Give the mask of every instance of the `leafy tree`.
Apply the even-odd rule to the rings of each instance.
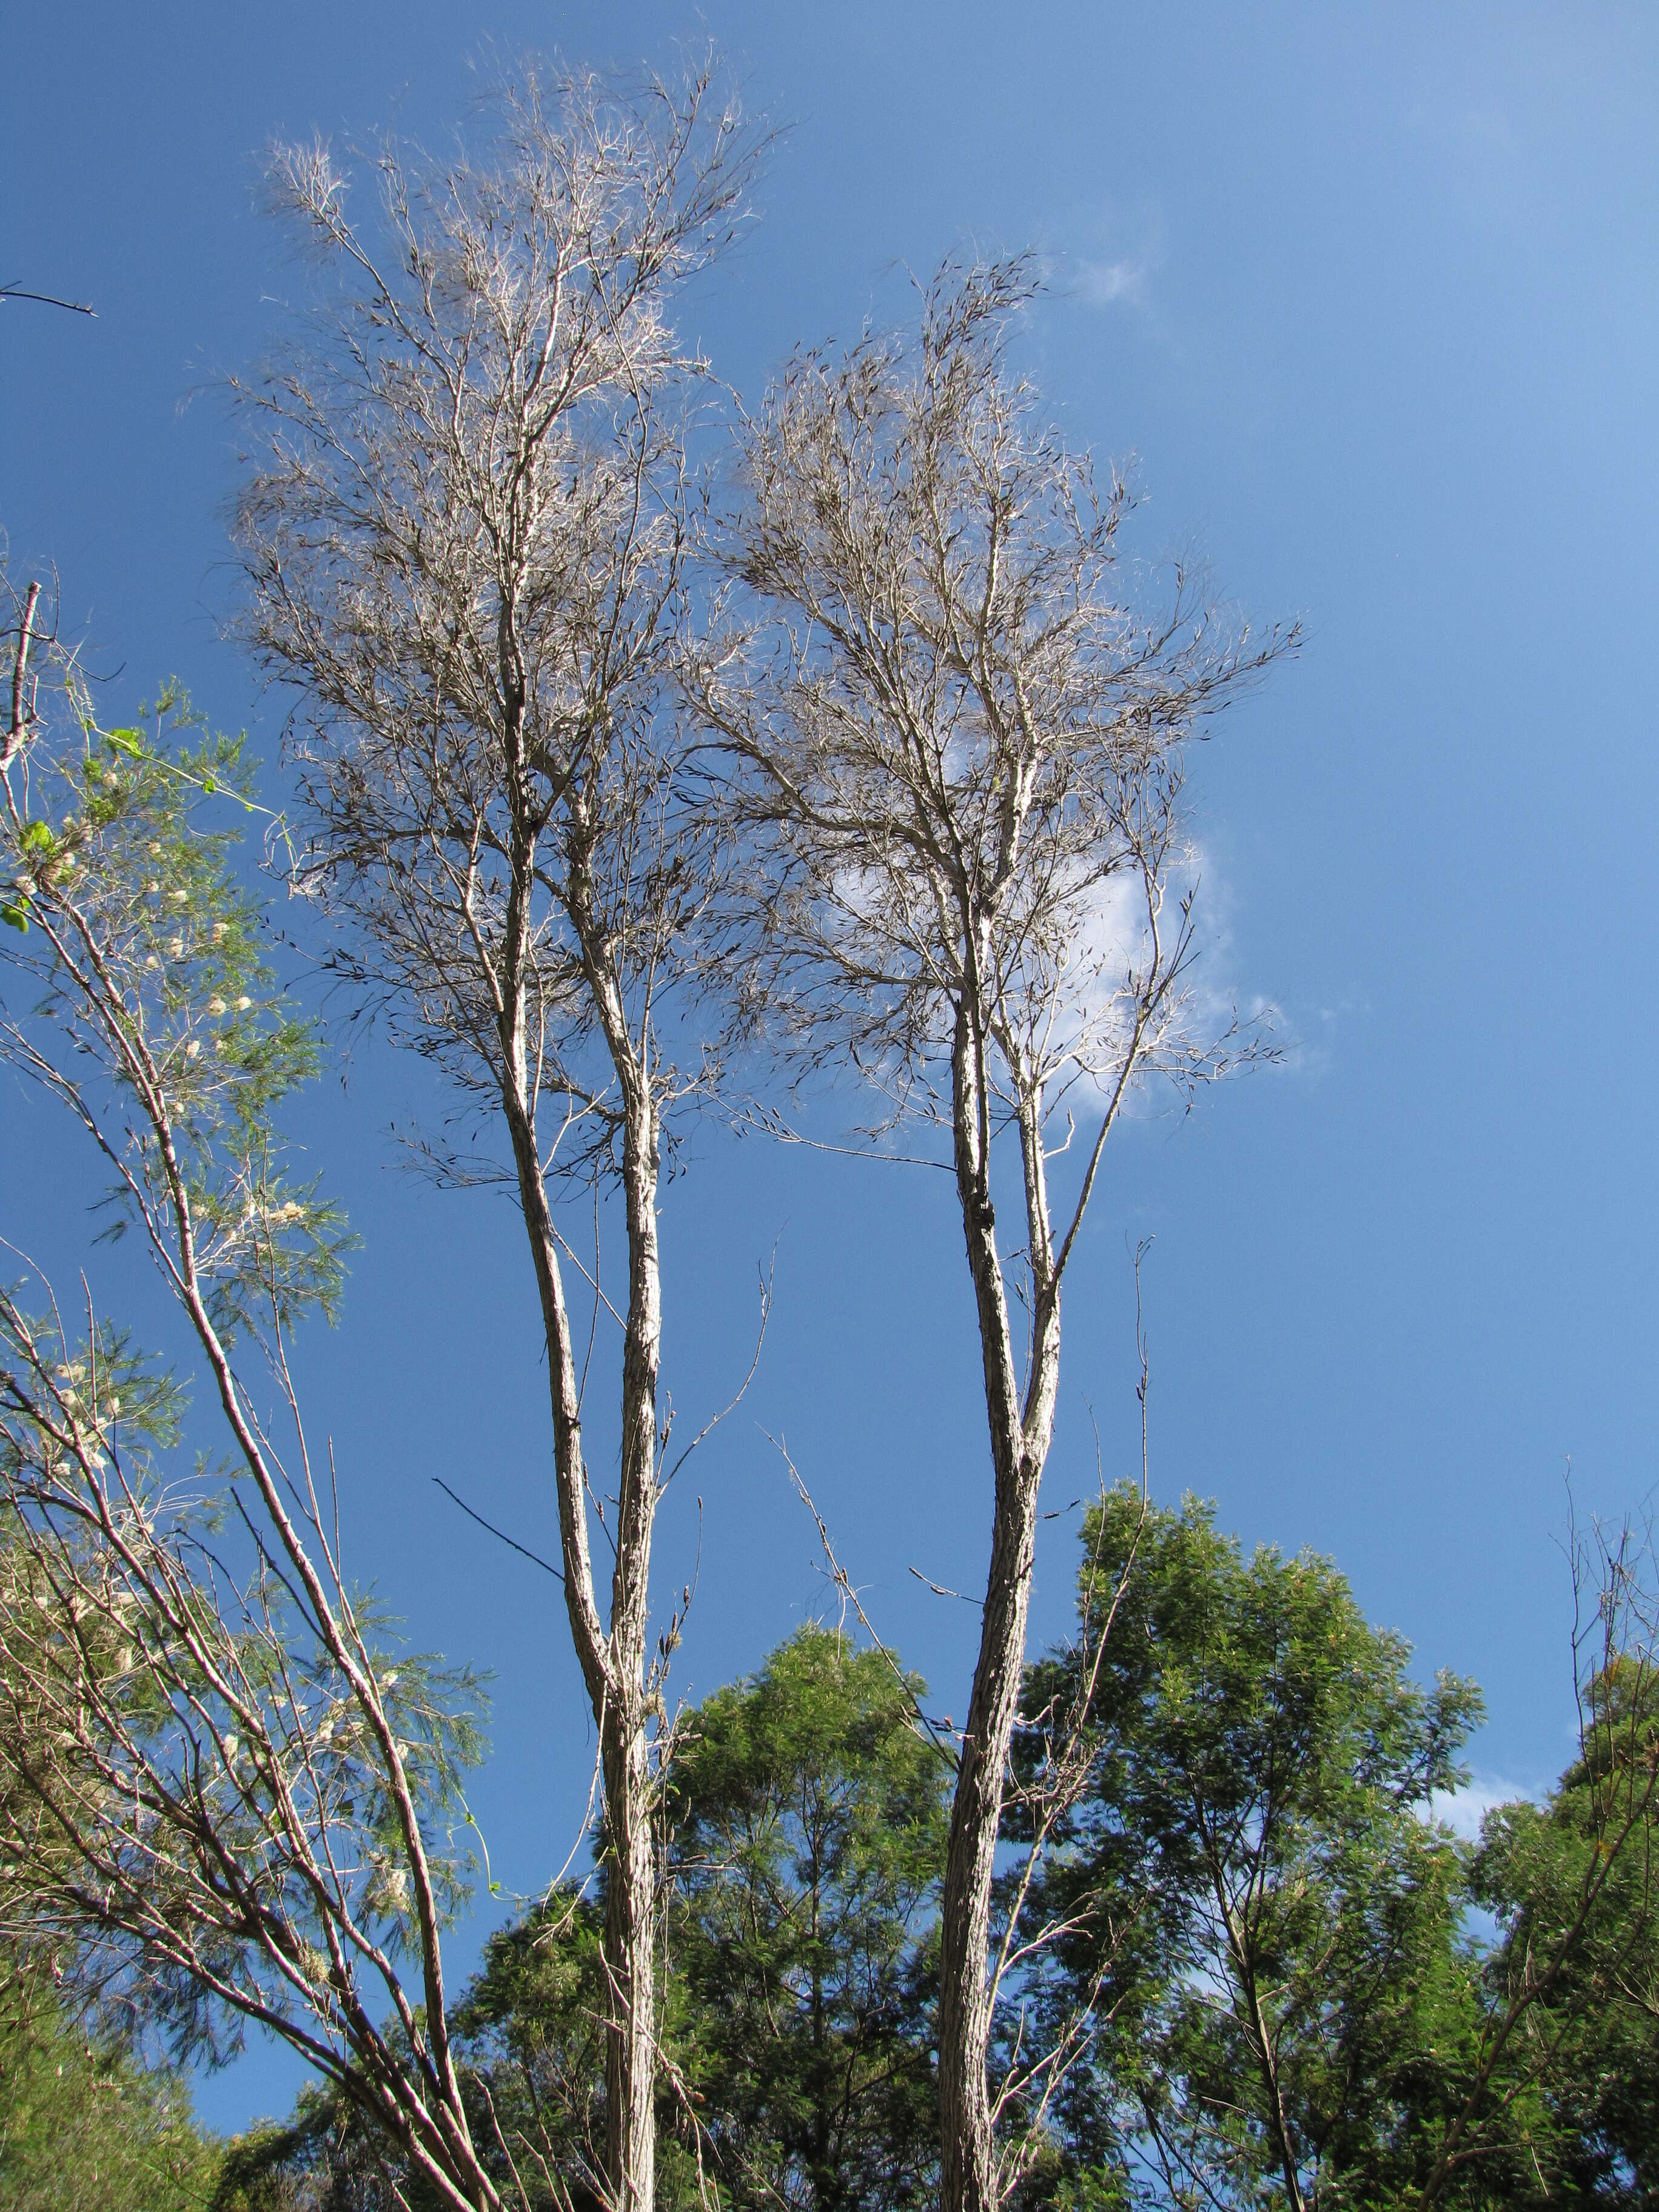
[[[1193,1500],[1170,1512],[1117,1490],[1089,1517],[1079,1586],[1080,1637],[1028,1672],[1006,1840],[1044,1831],[994,2054],[1000,2096],[1034,2045],[1077,2055],[1047,2107],[1048,2146],[1019,2185],[1029,2204],[1217,2206],[1639,2206],[1650,2204],[1659,1958],[1650,1899],[1656,1698],[1644,1647],[1617,1635],[1588,1680],[1583,1752],[1548,1805],[1502,1808],[1473,1853],[1426,1817],[1480,1706],[1472,1686],[1447,1677],[1426,1692],[1408,1680],[1404,1641],[1368,1625],[1328,1562],[1242,1551]],[[949,1776],[911,1727],[921,1686],[823,1629],[807,1628],[681,1722],[666,1788],[665,2047],[659,2080],[658,2205],[859,2207],[931,2203],[939,2176],[933,2078],[938,1898]],[[593,2212],[604,2203],[604,1855],[592,1897],[559,1890],[495,1937],[449,2023],[471,2126],[503,2201]],[[339,2091],[307,2094],[289,2127],[232,2148],[224,2174],[251,2212],[427,2212],[432,2190]],[[1080,1727],[1083,1788],[1044,1794]],[[1024,1854],[1001,1877],[1004,1925],[1026,1872]],[[1498,1917],[1494,1938],[1469,1932],[1471,1900]]]
[[[671,1771],[667,1808],[674,1900],[670,1934],[683,1991],[682,2064],[708,2134],[714,2172],[732,2206],[784,2203],[815,2208],[900,2207],[930,2201],[938,2179],[931,2038],[935,1987],[938,1889],[944,1865],[948,1774],[937,1749],[915,1726],[919,1680],[897,1675],[884,1652],[855,1650],[839,1632],[806,1626],[774,1652],[759,1674],[718,1692],[694,1713]]]
[[[1073,2163],[1097,2196],[1130,2185],[1171,2202],[1311,2207],[1397,2202],[1439,2142],[1439,2124],[1423,2080],[1472,2025],[1474,1966],[1459,1939],[1462,1865],[1455,1840],[1427,1817],[1431,1798],[1461,1778],[1455,1755],[1482,1711],[1474,1686],[1445,1674],[1426,1691],[1409,1679],[1405,1640],[1370,1626],[1328,1561],[1261,1548],[1248,1559],[1196,1500],[1160,1510],[1126,1486],[1110,1492],[1085,1522],[1079,1601],[1096,1609],[1123,1584],[1090,1703],[1092,1763],[1087,1792],[1064,1821],[1038,1887],[1055,1940],[1032,1977],[1032,2003],[1092,2015],[1096,2039],[1060,2103]],[[1027,1773],[1042,1759],[1046,1716],[1074,1691],[1078,1654],[1061,1650],[1029,1671],[1018,1751]]]
[[[1582,1693],[1581,1751],[1546,1804],[1514,1803],[1488,1814],[1472,1871],[1471,1893],[1499,1924],[1482,1978],[1483,2016],[1469,2053],[1462,2100],[1440,2161],[1446,2196],[1514,2204],[1650,2206],[1659,2200],[1659,1684],[1654,1668],[1656,1612],[1648,1549],[1625,1534],[1608,1544],[1601,1533],[1598,1605],[1578,1647],[1593,1654]]]
[[[441,1935],[467,1873],[449,1844],[464,1810],[457,1778],[479,1749],[477,1683],[416,1658],[387,1664],[380,1623],[343,1578],[335,1517],[321,1503],[286,1346],[299,1316],[332,1310],[342,1277],[343,1226],[314,1186],[292,1177],[274,1110],[316,1063],[311,1038],[260,955],[261,910],[237,875],[237,832],[255,805],[238,743],[203,736],[173,693],[144,727],[100,728],[72,661],[47,637],[31,674],[37,592],[15,604],[9,722],[0,757],[0,1060],[67,1109],[114,1187],[112,1218],[147,1249],[172,1320],[204,1363],[225,1464],[179,1467],[185,1405],[168,1375],[92,1310],[73,1327],[43,1283],[0,1292],[0,1929],[94,1989],[121,1986],[185,2046],[232,2043],[252,2018],[360,2101],[453,2212],[488,2212],[500,2199],[472,2142],[448,2045]]]
[[[9,2212],[205,2212],[214,2194],[220,2160],[218,2148],[193,2124],[187,2091],[177,2075],[143,2063],[131,2039],[106,2021],[88,2027],[65,2016],[47,1976],[8,1946],[0,1971],[0,2200]]]
[[[932,2202],[938,2166],[932,2055],[938,1889],[945,1846],[947,1773],[936,1749],[914,1729],[918,1679],[897,1674],[887,1656],[809,1626],[777,1649],[757,1675],[723,1688],[681,1719],[668,1776],[662,1863],[670,1886],[662,2063],[659,2072],[658,2206],[898,2208]],[[489,1942],[482,1969],[450,2015],[466,2106],[501,2193],[529,2206],[597,2208],[606,2200],[603,2152],[606,2000],[604,1887],[611,1865],[600,1849],[592,1896],[558,1889]],[[240,2148],[232,2161],[246,2185],[282,2183],[316,2212],[379,2212],[392,2182],[423,2203],[412,2178],[337,2097],[309,2096],[289,2128]]]

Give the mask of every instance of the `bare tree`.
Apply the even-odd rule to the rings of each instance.
[[[337,1504],[315,1474],[286,1351],[295,1318],[335,1300],[343,1226],[315,1186],[294,1181],[272,1123],[272,1109],[316,1064],[312,1042],[258,958],[258,912],[233,881],[225,818],[251,802],[235,744],[194,737],[166,698],[153,730],[99,731],[72,662],[39,627],[40,592],[12,605],[12,705],[0,787],[0,1061],[57,1100],[84,1132],[112,1184],[116,1224],[137,1237],[209,1374],[231,1483],[178,1473],[184,1401],[167,1372],[92,1310],[72,1325],[42,1283],[0,1291],[0,1929],[156,2010],[185,2046],[253,2021],[298,2050],[395,2141],[442,2203],[475,2212],[501,2202],[471,2133],[447,2032],[441,1929],[463,1885],[447,1838],[463,1821],[458,1775],[477,1750],[476,1685],[416,1657],[392,1663],[343,1569]],[[76,720],[64,732],[41,707],[41,669],[65,683]],[[259,1409],[259,1393],[274,1395],[287,1442]]]
[[[1040,1481],[1053,1431],[1060,1352],[1060,1292],[1109,1133],[1134,1088],[1155,1074],[1191,1086],[1254,1048],[1233,1024],[1214,1037],[1196,1019],[1187,981],[1194,948],[1193,884],[1181,808],[1184,741],[1293,638],[1226,637],[1181,575],[1171,609],[1149,628],[1117,597],[1115,540],[1129,495],[1115,477],[1102,494],[1086,457],[1068,451],[1006,362],[1006,326],[1033,289],[1025,264],[945,267],[926,292],[914,337],[868,335],[842,358],[797,354],[769,392],[743,447],[744,499],[728,544],[729,617],[696,678],[702,717],[727,750],[732,801],[760,837],[763,869],[731,940],[750,1024],[808,1070],[854,1064],[883,1098],[885,1124],[906,1116],[946,1131],[976,1304],[994,1481],[991,1550],[978,1659],[961,1747],[944,1893],[939,2029],[943,2201],[951,2212],[994,2204],[1012,2176],[1000,2172],[986,2064],[995,1990],[989,1960],[993,1863],[1024,1646]],[[997,1243],[993,1154],[1005,1132],[1018,1147],[1019,1230],[1008,1254]],[[1063,1203],[1050,1178],[1080,1119],[1088,1139]],[[1016,1358],[1011,1304],[1025,1307],[1025,1358]]]
[[[296,755],[313,823],[313,878],[358,925],[340,963],[388,1009],[398,1034],[439,1064],[473,1111],[503,1128],[535,1273],[548,1364],[566,1608],[602,1747],[609,2023],[608,2189],[618,2208],[653,2203],[655,2049],[652,1733],[674,1625],[649,1654],[649,1563],[669,1424],[658,1403],[662,1324],[657,1196],[676,1113],[709,1092],[719,1072],[678,1011],[696,970],[695,930],[722,869],[719,820],[686,803],[684,740],[669,690],[686,617],[690,409],[700,370],[669,325],[674,291],[735,233],[760,146],[699,68],[679,84],[628,88],[526,70],[497,93],[478,155],[409,166],[388,146],[379,158],[382,222],[363,228],[345,213],[345,184],[322,149],[280,149],[270,167],[276,197],[338,285],[286,364],[238,394],[268,449],[240,505],[253,650],[301,698]],[[582,1441],[582,1363],[564,1280],[551,1191],[562,1176],[619,1191],[628,1243],[621,1358],[622,1447],[612,1520],[592,1489]],[[594,1594],[589,1498],[615,1549],[608,1621]],[[434,1139],[426,1156],[442,1178],[477,1180],[473,1158]]]

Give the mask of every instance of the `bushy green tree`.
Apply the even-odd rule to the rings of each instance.
[[[143,2063],[128,2039],[106,2021],[90,2027],[65,2014],[48,1977],[8,1947],[0,1966],[0,2201],[9,2212],[207,2212],[218,2179],[220,2148],[193,2124],[187,2089],[175,2073]]]
[[[833,1632],[807,1626],[774,1652],[758,1674],[720,1690],[682,1718],[666,1781],[659,1833],[667,1892],[656,2196],[660,2212],[714,2205],[859,2212],[931,2203],[938,2178],[932,2054],[938,1897],[948,1816],[948,1770],[914,1723],[921,1683]],[[605,1861],[600,1856],[591,1893],[557,1889],[489,1942],[481,1971],[450,2014],[471,2126],[505,2200],[595,2212],[604,2201],[605,2042],[608,2011],[603,1946]],[[380,2212],[393,2183],[422,2206],[410,2177],[337,2099],[312,2098],[288,2128],[240,2148],[233,2162],[247,2189],[283,2187],[307,2212]]]
[[[1053,2036],[1076,2014],[1091,2014],[1094,2036],[1055,2106],[1079,2192],[1107,2202],[1129,2190],[1172,2202],[1328,2207],[1399,2202],[1441,2131],[1423,2080],[1469,2021],[1473,1966],[1459,1940],[1463,1869],[1455,1839],[1427,1817],[1432,1796],[1458,1782],[1457,1753],[1481,1712],[1474,1686],[1447,1675],[1427,1691],[1411,1680],[1405,1640],[1370,1625],[1328,1561],[1261,1548],[1248,1558],[1196,1500],[1161,1510],[1127,1486],[1111,1492],[1086,1520],[1079,1595],[1085,1616],[1099,1621],[1117,1601],[1089,1705],[1089,1777],[1037,1881],[1037,1911],[1058,1932],[1027,1993]],[[1027,1773],[1042,1762],[1046,1717],[1076,1695],[1078,1668],[1096,1663],[1087,1642],[1030,1670],[1019,1751]]]
[[[1500,2177],[1492,2203],[1644,2208],[1659,2203],[1659,1803],[1656,1803],[1656,1762],[1659,1760],[1659,1698],[1647,1652],[1622,1651],[1589,1682],[1583,1747],[1544,1806],[1518,1802],[1488,1814],[1471,1875],[1474,1896],[1499,1923],[1486,1977],[1488,2041],[1521,1999],[1529,1999],[1492,2066],[1487,2100],[1498,2121],[1475,2165]]]
[[[759,1674],[714,1693],[694,1715],[671,1771],[667,1808],[674,1899],[671,1923],[674,1971],[684,1990],[683,2064],[726,2201],[734,2205],[895,2208],[929,2201],[938,2179],[931,2033],[949,1771],[915,1722],[920,1681],[897,1675],[884,1652],[856,1650],[841,1633],[806,1626],[774,1652]]]
[[[1468,1682],[1414,1683],[1402,1638],[1370,1626],[1328,1561],[1242,1550],[1195,1501],[1161,1510],[1124,1489],[1109,1494],[1085,1525],[1078,1639],[1028,1674],[1005,1856],[1004,1917],[1024,1889],[999,2028],[998,2077],[1045,2136],[1018,2188],[1031,2207],[1496,2208],[1651,2205],[1659,2049],[1659,1944],[1652,1910],[1656,1698],[1645,1644],[1620,1627],[1586,1676],[1583,1750],[1547,1804],[1500,1808],[1473,1850],[1431,1817],[1480,1705]],[[659,1825],[666,1952],[658,2206],[902,2207],[933,2197],[934,1951],[948,1774],[913,1724],[921,1684],[828,1631],[808,1627],[682,1721]],[[557,1890],[496,1936],[450,2021],[470,2124],[504,2200],[594,2212],[602,2203],[605,1987],[599,1894]],[[288,2128],[233,2147],[222,2184],[226,2212],[426,2212],[431,2191],[337,2091],[308,2095]],[[1055,1800],[1056,1759],[1079,1786]],[[1045,1849],[1024,1884],[1039,1818]]]

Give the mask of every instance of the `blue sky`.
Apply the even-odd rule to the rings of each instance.
[[[1541,1787],[1570,1752],[1565,1468],[1587,1509],[1638,1506],[1656,1482],[1656,802],[1654,609],[1659,603],[1659,19],[1650,8],[1114,8],[753,7],[299,4],[276,9],[100,5],[26,13],[9,26],[0,122],[5,278],[94,301],[99,320],[0,307],[0,506],[15,575],[57,562],[67,613],[134,696],[173,670],[274,763],[281,713],[219,636],[234,440],[211,383],[267,348],[294,276],[255,205],[258,149],[273,133],[443,135],[486,45],[629,62],[711,35],[751,106],[787,127],[760,191],[761,221],[690,311],[721,374],[750,397],[793,343],[853,335],[951,247],[1036,247],[1051,278],[1025,349],[1070,436],[1136,467],[1139,556],[1197,550],[1253,619],[1302,619],[1308,645],[1193,763],[1212,988],[1276,1006],[1287,1061],[1118,1133],[1070,1294],[1052,1506],[1093,1486],[1095,1418],[1111,1474],[1134,1454],[1133,1243],[1147,1235],[1154,1487],[1215,1496],[1223,1527],[1334,1555],[1371,1614],[1486,1687],[1482,1776]],[[658,1549],[664,1594],[702,1565],[679,1684],[700,1696],[827,1602],[812,1531],[763,1431],[786,1436],[878,1625],[953,1710],[972,1662],[975,1609],[929,1595],[908,1569],[960,1590],[981,1582],[990,1507],[970,1304],[947,1180],[709,1134],[665,1199],[668,1381],[687,1426],[724,1399],[748,1362],[757,1268],[776,1245],[777,1304],[756,1389],[670,1498]],[[555,1587],[462,1522],[430,1480],[441,1474],[529,1543],[553,1544],[550,1455],[528,1266],[503,1204],[431,1194],[397,1172],[385,1127],[424,1094],[416,1068],[374,1047],[307,1101],[299,1126],[363,1236],[341,1332],[302,1345],[313,1420],[337,1437],[356,1559],[427,1644],[496,1669],[495,1753],[472,1799],[507,1885],[531,1890],[563,1858],[585,1800],[591,1743]],[[11,1090],[0,1094],[1,1231],[65,1267],[79,1260],[86,1164]],[[220,2125],[286,2106],[293,2069],[258,2054],[202,2092]],[[1038,1561],[1037,1636],[1065,1620],[1073,1522],[1057,1519]],[[106,1304],[143,1289],[100,1251]]]

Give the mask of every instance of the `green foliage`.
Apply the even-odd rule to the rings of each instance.
[[[209,2212],[441,2212],[438,2195],[397,2155],[386,2140],[336,2086],[302,2090],[288,2124],[261,2124],[225,2146]]]
[[[916,1681],[900,1682],[884,1656],[809,1626],[775,1651],[758,1675],[723,1688],[685,1717],[666,1779],[663,1809],[670,1884],[665,1941],[664,2066],[659,2081],[659,2204],[897,2208],[927,2199],[935,2135],[928,2023],[933,1914],[945,1834],[943,1767],[912,1723]],[[602,1903],[558,1892],[489,1944],[483,1969],[453,2016],[474,2095],[492,2108],[526,2179],[544,2159],[580,2205],[589,2202],[603,2137],[605,1983],[601,1955]]]
[[[43,1975],[9,1951],[0,1977],[0,2201],[9,2212],[209,2212],[218,2176],[220,2150],[192,2124],[187,2093],[175,2075],[144,2065],[124,2039],[105,2028],[88,2034],[64,2018]]]
[[[809,1626],[774,1652],[760,1674],[715,1693],[696,1711],[671,1771],[667,1808],[675,1883],[671,1940],[673,1968],[684,1987],[683,2060],[726,2203],[893,2208],[927,2201],[933,2178],[935,2133],[929,2031],[936,1893],[945,1860],[946,1770],[913,1718],[919,1680],[898,1681],[883,1653],[855,1650],[842,1635]]]
[[[701,2206],[902,2207],[930,2202],[936,2161],[930,2027],[934,1910],[946,1836],[943,1765],[912,1725],[916,1680],[897,1680],[884,1656],[810,1626],[778,1649],[758,1675],[721,1690],[684,1719],[663,1801],[670,1877],[657,2200],[661,2212]],[[525,2204],[599,2212],[607,1997],[602,1957],[603,1866],[597,1898],[558,1889],[488,1943],[482,1970],[450,2016],[476,2139]],[[305,2104],[290,2131],[238,2148],[233,2161],[259,2212],[253,2182],[312,2191],[290,2200],[323,2212],[379,2212],[388,2173],[406,2189],[410,2182],[337,2097]]]
[[[597,2181],[603,2166],[606,1993],[602,1951],[603,1908],[591,1898],[561,1887],[488,1942],[483,1967],[453,2014],[452,2027],[466,2065],[468,2104],[477,2108],[485,2141],[495,2139],[489,2111],[510,2145],[521,2175],[538,2176],[547,2169],[560,2176],[574,2205],[598,2212]],[[682,2190],[671,2143],[659,2149],[659,2202],[664,2209],[696,2202],[696,2190]],[[536,2193],[532,2203],[553,2205],[555,2197]]]
[[[1428,1692],[1410,1680],[1404,1639],[1370,1626],[1330,1563],[1260,1549],[1248,1559],[1195,1500],[1166,1511],[1127,1486],[1110,1492],[1085,1523],[1079,1602],[1086,1621],[1102,1622],[1127,1571],[1090,1711],[1090,1779],[1039,1884],[1035,1912],[1066,1927],[1035,1979],[1033,1996],[1052,2035],[1076,2012],[1092,2013],[1097,2038],[1060,2102],[1071,2161],[1110,2196],[1134,2175],[1172,2201],[1277,2206],[1292,2195],[1330,2207],[1396,2202],[1439,2136],[1422,2077],[1473,2026],[1472,1965],[1458,1941],[1463,1875],[1457,1845],[1426,1817],[1431,1796],[1461,1778],[1455,1755],[1481,1713],[1474,1686],[1445,1675]],[[1075,1694],[1088,1641],[1030,1670],[1019,1756],[1027,1775],[1041,1768],[1048,1717]]]
[[[1656,1759],[1659,1757],[1659,1691],[1645,1652],[1621,1653],[1590,1682],[1584,1749],[1544,1807],[1523,1802],[1500,1808],[1486,1819],[1471,1882],[1475,1899],[1497,1917],[1501,1933],[1485,1977],[1490,2016],[1498,2018],[1515,1990],[1529,1981],[1539,1992],[1495,2073],[1492,2100],[1504,2118],[1497,2145],[1481,2161],[1492,2203],[1648,2207],[1659,2201],[1659,1804],[1656,1803]]]
[[[45,721],[5,781],[0,814],[0,912],[21,933],[0,943],[0,993],[9,968],[33,998],[27,1010],[6,1000],[0,1054],[62,1095],[99,1139],[118,1175],[113,1234],[141,1211],[188,1210],[217,1325],[227,1336],[258,1319],[287,1328],[308,1306],[335,1315],[349,1243],[339,1210],[289,1173],[271,1124],[274,1108],[318,1067],[313,1030],[280,987],[262,953],[263,906],[236,878],[245,824],[260,809],[241,740],[206,732],[178,685],[167,685],[148,714],[151,728],[100,731],[71,676],[56,739]],[[163,1103],[174,1139],[171,1159],[142,1112],[112,1133],[100,1082],[114,1097],[139,1091]],[[42,1033],[47,1023],[70,1045],[69,1056],[56,1054]]]
[[[1370,1626],[1328,1561],[1242,1551],[1194,1500],[1166,1511],[1112,1492],[1085,1526],[1079,1642],[1029,1670],[1007,1843],[1028,1831],[1055,1737],[1099,1656],[1085,1726],[1086,1785],[1059,1822],[1023,1931],[1059,1929],[1006,1987],[999,2044],[1005,2069],[1092,2018],[1018,2201],[1096,2212],[1139,2205],[1272,2208],[1302,2203],[1376,2211],[1414,2202],[1454,2124],[1475,2100],[1438,2201],[1462,2212],[1651,2205],[1659,2124],[1659,1932],[1652,1906],[1657,1693],[1640,1657],[1622,1657],[1591,1682],[1585,1751],[1548,1805],[1502,1808],[1472,1854],[1429,1817],[1480,1706],[1469,1683],[1413,1683],[1403,1639]],[[685,1717],[663,1795],[668,1886],[659,2206],[896,2206],[927,2202],[937,2180],[931,1987],[947,1779],[885,1657],[811,1627]],[[531,2206],[598,2212],[605,2062],[602,1868],[599,1898],[559,1890],[489,1942],[482,1970],[451,2016],[470,2118],[501,2184]],[[224,2172],[246,2212],[389,2212],[397,2186],[423,2212],[420,2187],[338,2092],[305,2099],[291,2126],[234,2147]],[[1504,2045],[1493,2039],[1516,1986],[1559,1948],[1564,1963]],[[1471,1900],[1498,1918],[1494,1939],[1469,1933]]]

